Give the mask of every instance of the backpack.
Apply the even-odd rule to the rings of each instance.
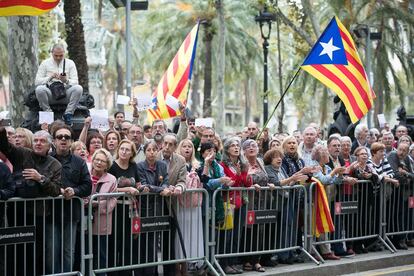
[[[202,205],[202,201],[203,195],[201,192],[187,192],[179,196],[179,199],[180,205],[186,208],[194,207],[198,207]],[[189,189],[199,189],[203,187],[203,186],[196,172],[192,171],[187,174],[186,181],[186,188]]]

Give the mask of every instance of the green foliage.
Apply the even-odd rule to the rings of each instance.
[[[51,13],[45,13],[38,18],[39,46],[38,52],[39,58],[40,62],[41,61],[49,57],[50,53],[51,46],[53,45],[53,31],[55,24],[55,16]]]

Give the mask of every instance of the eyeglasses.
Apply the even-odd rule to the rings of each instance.
[[[62,140],[64,138],[66,140],[71,140],[71,136],[69,135],[58,135],[54,137],[57,138],[55,139]]]
[[[102,144],[102,142],[99,138],[98,140],[91,141],[90,144]]]
[[[98,159],[94,159],[94,162],[99,163],[106,163],[107,161],[106,160]]]

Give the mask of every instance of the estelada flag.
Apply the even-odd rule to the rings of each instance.
[[[312,182],[315,182],[315,195],[313,208],[312,213],[313,211],[313,219],[314,217],[313,223],[314,234],[317,238],[322,234],[332,232],[336,231],[335,230],[330,211],[329,204],[327,199],[326,192],[322,183],[316,178],[312,177]]]
[[[179,108],[179,103],[186,105],[187,98],[194,60],[195,55],[199,26],[198,22],[189,33],[180,47],[174,58],[169,65],[167,70],[163,75],[156,89],[152,95],[152,100],[153,106],[147,110],[147,116],[150,123],[157,119],[165,119],[175,117],[180,115]]]
[[[355,123],[365,115],[372,106],[375,95],[371,87],[351,35],[337,17],[334,17],[317,41],[303,63],[302,68],[320,81],[339,96],[339,97],[344,104],[349,114],[352,123]]]
[[[61,0],[0,0],[0,16],[35,16],[40,15],[49,11],[56,7]]]

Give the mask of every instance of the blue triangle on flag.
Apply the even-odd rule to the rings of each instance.
[[[339,28],[336,21],[335,16],[329,24],[317,41],[310,52],[302,65],[310,65],[333,64],[341,64],[346,65],[348,64]]]

